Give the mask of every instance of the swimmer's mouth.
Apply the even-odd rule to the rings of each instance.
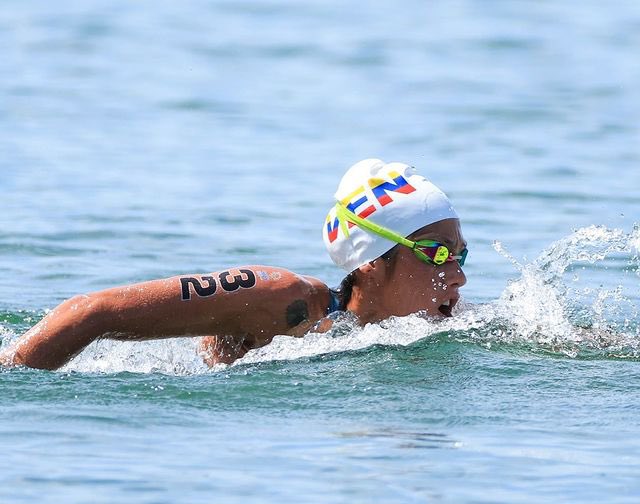
[[[452,317],[452,311],[458,300],[454,298],[446,301],[438,308],[440,312],[441,313],[446,317]]]

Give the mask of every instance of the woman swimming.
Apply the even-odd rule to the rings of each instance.
[[[458,217],[447,196],[412,167],[402,163],[386,163],[377,159],[367,159],[353,165],[344,175],[335,194],[336,203],[330,210],[323,228],[324,242],[333,261],[348,273],[338,289],[332,290],[320,280],[275,267],[252,265],[204,274],[190,274],[113,288],[72,298],[63,302],[12,344],[0,351],[0,364],[49,369],[61,367],[96,339],[145,340],[183,336],[201,337],[200,350],[207,364],[230,363],[244,355],[248,350],[266,345],[277,335],[300,336],[310,331],[326,331],[332,326],[331,314],[346,310],[353,313],[361,324],[422,312],[431,317],[449,317],[459,298],[459,290],[467,281],[462,269],[467,252]]]

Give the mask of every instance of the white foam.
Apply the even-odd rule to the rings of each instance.
[[[128,342],[109,340],[98,340],[89,345],[85,350],[66,365],[59,370],[65,372],[71,371],[105,373],[129,372],[146,373],[162,373],[176,375],[198,374],[212,371],[198,354],[197,349],[199,338],[180,337],[171,339],[139,342]]]
[[[287,336],[276,336],[270,344],[264,347],[250,351],[238,363],[251,363],[278,360],[289,360],[331,353],[358,350],[376,345],[407,345],[440,331],[449,329],[442,322],[426,320],[418,315],[412,315],[404,318],[392,318],[379,324],[368,324],[363,327],[358,327],[353,323],[348,323],[338,328],[323,334],[319,333],[310,333],[300,338],[294,338]]]

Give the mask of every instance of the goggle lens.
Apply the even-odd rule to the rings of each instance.
[[[461,251],[460,256],[455,256],[455,258],[458,262],[460,266],[464,266],[468,252],[468,250],[469,249],[465,248]]]
[[[422,255],[426,256],[432,262],[438,266],[447,262],[457,261],[461,267],[464,265],[468,252],[466,248],[461,251],[460,255],[454,256],[445,245],[435,242],[431,243],[428,245],[418,242],[415,247],[414,251],[422,253],[420,254],[416,254],[419,258],[424,260]]]

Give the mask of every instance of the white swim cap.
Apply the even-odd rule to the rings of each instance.
[[[402,236],[406,237],[425,226],[446,219],[458,217],[450,201],[442,191],[424,177],[417,174],[415,168],[400,162],[385,163],[378,159],[367,159],[354,164],[344,175],[335,194],[336,200],[360,217],[384,227]],[[330,255],[335,264],[349,272],[379,257],[397,244],[392,241],[348,222],[348,236],[344,234],[345,223],[340,223],[335,205],[329,212],[323,230],[323,239]]]

